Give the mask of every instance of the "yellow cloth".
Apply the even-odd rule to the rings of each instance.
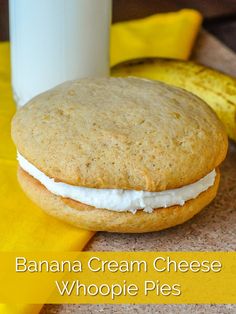
[[[81,250],[94,233],[77,229],[46,215],[24,195],[19,186],[16,179],[16,174],[17,164],[15,158],[15,148],[10,137],[10,122],[15,110],[10,83],[9,43],[0,43],[0,205],[0,251],[31,251],[38,250],[49,251],[58,250],[62,251]],[[192,10],[184,10],[179,12],[166,14],[156,15],[142,20],[120,23],[112,26],[111,51],[111,60],[112,64],[125,60],[139,57],[156,56],[179,58],[185,59],[189,56],[201,19],[200,14]],[[0,305],[0,314],[33,314],[39,312],[41,305]]]
[[[158,14],[142,19],[118,23],[114,24],[111,29],[111,66],[123,61],[139,58],[148,57],[160,57],[180,59],[185,60],[189,58],[197,33],[201,25],[202,17],[198,11],[187,9],[176,12]]]
[[[82,250],[85,245],[94,233],[84,230],[80,230],[51,217],[45,214],[25,196],[18,184],[16,177],[17,164],[15,148],[10,137],[10,122],[15,110],[15,105],[13,101],[10,80],[9,43],[1,43],[0,46],[0,205],[0,251],[36,251],[40,250],[47,251],[69,251]],[[38,313],[42,305],[0,305],[0,313],[3,314],[28,314]]]

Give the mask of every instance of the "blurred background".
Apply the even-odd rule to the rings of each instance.
[[[182,8],[193,8],[198,10],[203,14],[204,18],[203,27],[223,42],[230,48],[236,52],[236,42],[235,38],[236,32],[236,0],[113,0],[113,22],[115,22],[127,20],[144,17],[159,12],[177,11]],[[8,0],[0,0],[0,41],[5,41],[9,39],[8,7]]]

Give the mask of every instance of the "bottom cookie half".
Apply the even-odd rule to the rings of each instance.
[[[22,188],[29,198],[42,208],[46,213],[71,224],[79,228],[95,231],[102,231],[126,233],[139,233],[157,231],[181,224],[190,219],[200,211],[212,201],[216,195],[219,184],[220,176],[219,170],[217,170],[217,174],[214,185],[194,199],[188,201],[182,206],[174,206],[166,208],[160,208],[156,209],[151,213],[147,213],[141,210],[137,211],[135,215],[129,212],[115,212],[110,210],[97,208],[52,194],[42,184],[19,167],[18,174],[18,179]]]

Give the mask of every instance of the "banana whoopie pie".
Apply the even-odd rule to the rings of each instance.
[[[161,230],[184,222],[192,217],[213,200],[216,194],[219,183],[219,166],[226,156],[228,141],[224,128],[215,114],[201,99],[183,90],[155,81],[133,78],[97,78],[68,81],[34,98],[26,105],[18,110],[12,122],[12,137],[17,147],[19,164],[18,179],[25,193],[46,212],[78,227],[93,230],[104,230],[114,232],[145,232]]]

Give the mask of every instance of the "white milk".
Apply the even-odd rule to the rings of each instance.
[[[22,106],[29,100],[36,95],[64,81],[79,78],[91,76],[105,76],[109,75],[109,33],[111,14],[111,0],[10,0],[10,24],[11,46],[12,78],[12,82],[15,98],[18,105]]]

